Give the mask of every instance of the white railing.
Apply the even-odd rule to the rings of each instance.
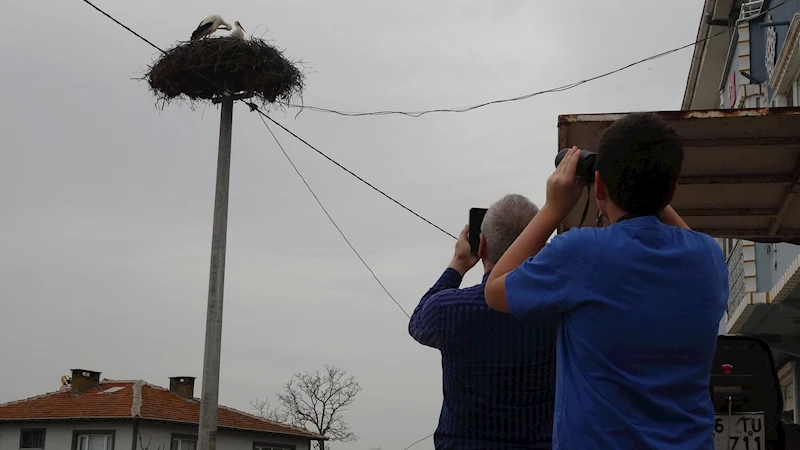
[[[738,22],[746,21],[760,14],[764,5],[764,0],[752,0],[747,2],[742,5]]]
[[[734,313],[739,306],[744,301],[745,295],[744,266],[743,256],[743,245],[741,240],[737,240],[727,256],[726,254],[729,273],[729,295],[727,313],[728,321],[734,320]]]

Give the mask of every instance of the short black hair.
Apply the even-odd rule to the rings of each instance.
[[[607,188],[610,199],[615,205],[628,213],[637,214],[656,214],[668,205],[674,195],[684,156],[683,146],[675,130],[656,114],[650,113],[631,113],[616,121],[605,130],[600,139],[596,164],[596,169]]]

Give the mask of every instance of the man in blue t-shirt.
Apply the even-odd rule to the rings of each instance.
[[[573,147],[547,182],[546,204],[498,262],[485,285],[486,304],[524,320],[545,310],[561,313],[557,342],[557,373],[553,449],[713,449],[714,412],[709,393],[710,372],[717,341],[718,328],[728,297],[727,267],[721,249],[711,237],[692,231],[670,206],[683,160],[683,149],[677,133],[655,114],[633,113],[612,124],[600,138],[594,183],[597,206],[611,225],[603,228],[575,228],[545,243],[577,201],[585,184],[575,178],[580,151]]]

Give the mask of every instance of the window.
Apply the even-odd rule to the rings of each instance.
[[[788,106],[793,106],[795,107],[800,106],[800,74],[797,79],[793,82],[789,92],[787,95]]]
[[[22,429],[20,435],[20,449],[45,449],[45,429]]]
[[[296,447],[292,445],[285,445],[265,443],[260,443],[256,442],[253,446],[253,450],[294,450]]]
[[[183,435],[173,434],[171,444],[171,450],[197,450],[197,436],[187,435]]]
[[[114,450],[114,431],[74,431],[73,446],[73,450]]]

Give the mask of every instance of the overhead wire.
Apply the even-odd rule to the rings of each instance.
[[[363,178],[309,143],[267,115],[253,102],[244,102],[249,106],[251,110],[257,112],[274,123],[292,136],[300,141],[333,164],[402,208],[423,221],[452,238],[457,240],[457,237],[410,208]],[[95,5],[89,0],[81,0],[120,26],[162,53],[166,53],[165,51],[126,25]],[[199,77],[200,76],[215,85],[214,81],[207,78],[192,68]]]
[[[458,239],[455,235],[445,230],[420,214],[405,205],[372,184],[352,171],[333,159],[310,143],[287,128],[280,123],[276,121],[260,109],[253,102],[245,102],[252,110],[258,112],[260,115],[273,123],[317,153],[335,165],[363,183],[410,213],[438,230],[454,239]]]
[[[420,443],[434,436],[435,433],[433,433],[423,438],[416,441],[407,447],[406,447],[402,450],[408,450]]]
[[[546,94],[561,92],[573,89],[587,83],[607,77],[651,61],[656,60],[688,48],[695,46],[732,30],[738,25],[739,20],[733,25],[702,39],[639,60],[613,70],[568,84],[515,97],[493,100],[469,106],[433,109],[417,111],[406,111],[386,110],[366,112],[350,112],[307,105],[287,104],[287,106],[316,112],[329,113],[342,116],[353,117],[393,115],[402,115],[416,118],[433,113],[463,113],[493,105],[521,101]],[[769,12],[789,2],[790,0],[783,1],[744,21],[749,22],[765,15]]]
[[[659,53],[605,73],[569,84],[517,97],[489,101],[476,105],[458,108],[436,109],[415,112],[405,111],[346,112],[325,108],[310,106],[289,104],[289,106],[353,117],[362,116],[395,114],[416,117],[435,112],[466,112],[491,105],[519,101],[545,94],[566,91],[587,83],[618,73],[640,64],[660,58],[711,39],[734,29],[738,25],[738,20],[734,25],[726,28],[719,32],[707,37],[679,47]],[[313,150],[346,172],[385,197],[430,225],[454,239],[458,239],[455,235],[447,231],[387,194],[383,191],[345,167],[267,115],[256,105],[252,102],[246,102],[250,108],[274,123]],[[89,0],[81,0],[123,28],[162,53],[165,51],[129,27],[95,5]],[[752,21],[785,4],[790,0],[783,1],[752,17],[746,21]]]
[[[327,209],[302,174],[299,169],[276,136],[262,115],[259,117],[292,167],[304,184],[326,216],[339,233],[343,239],[387,295],[410,320],[410,315],[389,291],[373,270],[356,249],[340,227],[333,218]]]

